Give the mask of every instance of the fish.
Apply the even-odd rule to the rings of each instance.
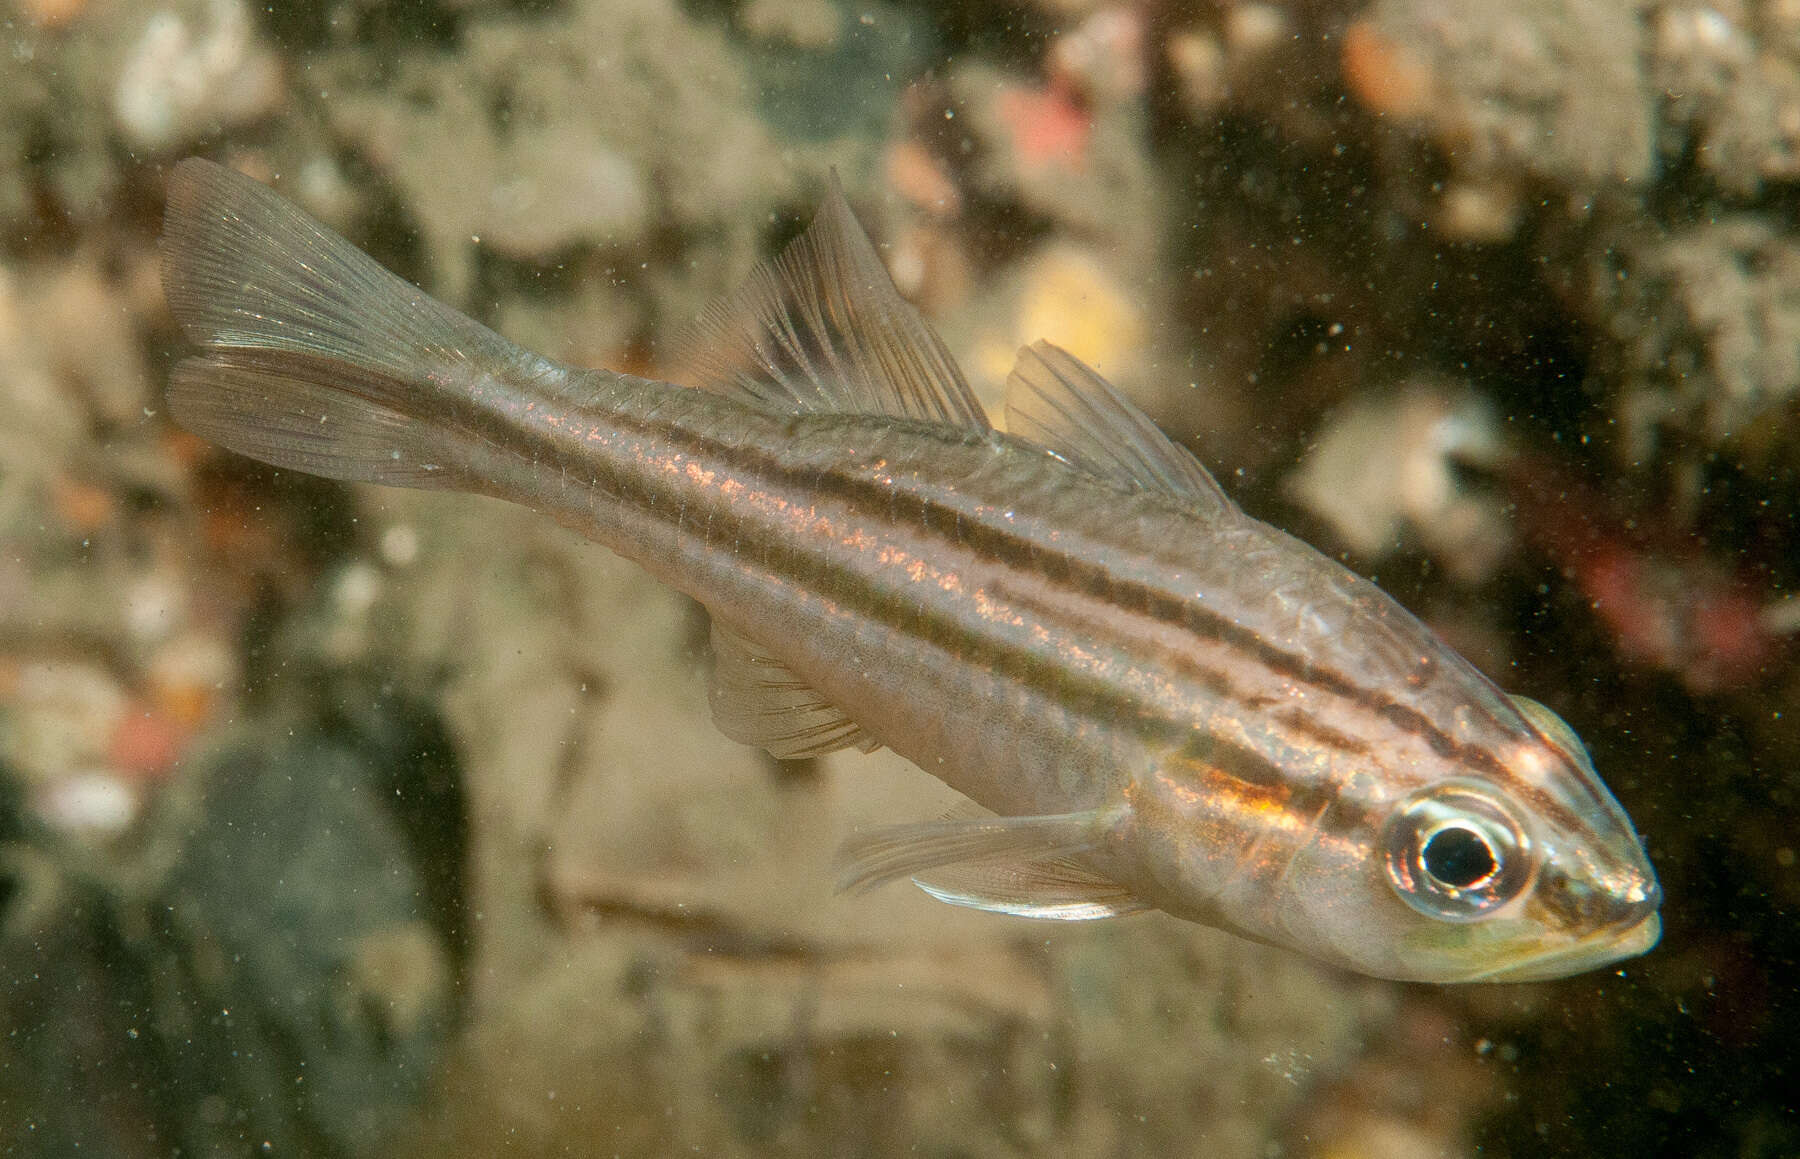
[[[960,793],[968,805],[940,818],[903,819],[852,833],[839,856],[840,887],[857,890],[907,878],[944,903],[1036,919],[1091,920],[1156,910],[1372,977],[1440,983],[1555,979],[1645,953],[1659,940],[1660,887],[1635,830],[1572,729],[1545,706],[1502,691],[1369,580],[1241,509],[1202,466],[1117,388],[1069,353],[1042,340],[1019,350],[997,430],[934,330],[899,293],[835,181],[811,226],[692,323],[670,381],[563,365],[520,347],[406,282],[261,183],[199,157],[172,169],[160,252],[167,305],[197,350],[172,368],[166,403],[187,430],[274,467],[348,481],[478,493],[522,504],[613,550],[704,605],[711,617],[710,712],[724,735],[787,760],[886,746]]]

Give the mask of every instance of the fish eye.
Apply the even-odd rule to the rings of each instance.
[[[1474,888],[1490,878],[1498,868],[1498,860],[1487,839],[1477,830],[1462,824],[1453,823],[1438,830],[1427,838],[1421,851],[1421,866],[1428,875],[1441,884],[1451,888],[1464,889]]]
[[[1426,916],[1445,921],[1469,921],[1484,918],[1524,893],[1535,878],[1535,862],[1527,836],[1503,803],[1482,786],[1461,782],[1446,782],[1427,787],[1407,799],[1395,810],[1384,829],[1385,866],[1390,883],[1404,903]]]

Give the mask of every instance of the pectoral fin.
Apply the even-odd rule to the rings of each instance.
[[[960,817],[876,829],[848,840],[838,854],[840,888],[849,891],[865,891],[893,880],[955,867],[1022,866],[1066,857],[1093,847],[1116,821],[1116,811],[1105,809],[1064,814],[1015,817]],[[965,879],[945,877],[945,893],[959,894]],[[972,899],[957,904],[978,904]]]

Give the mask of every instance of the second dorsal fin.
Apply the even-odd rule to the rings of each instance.
[[[1040,340],[1021,350],[1006,386],[1005,409],[1008,432],[1032,441],[1092,474],[1141,490],[1163,492],[1179,498],[1205,516],[1235,515],[1239,510],[1192,453],[1172,441],[1135,403],[1088,366],[1055,345]]]
[[[834,174],[826,201],[812,224],[775,259],[758,264],[738,290],[708,307],[677,349],[677,381],[792,412],[867,413],[950,423],[977,431],[990,429],[985,414],[939,337],[898,291],[850,209]]]

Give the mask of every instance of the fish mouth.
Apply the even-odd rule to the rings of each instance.
[[[1468,976],[1470,982],[1507,983],[1545,981],[1563,978],[1646,953],[1656,945],[1661,935],[1660,915],[1653,910],[1634,923],[1606,930],[1596,935],[1536,954],[1522,960]]]

